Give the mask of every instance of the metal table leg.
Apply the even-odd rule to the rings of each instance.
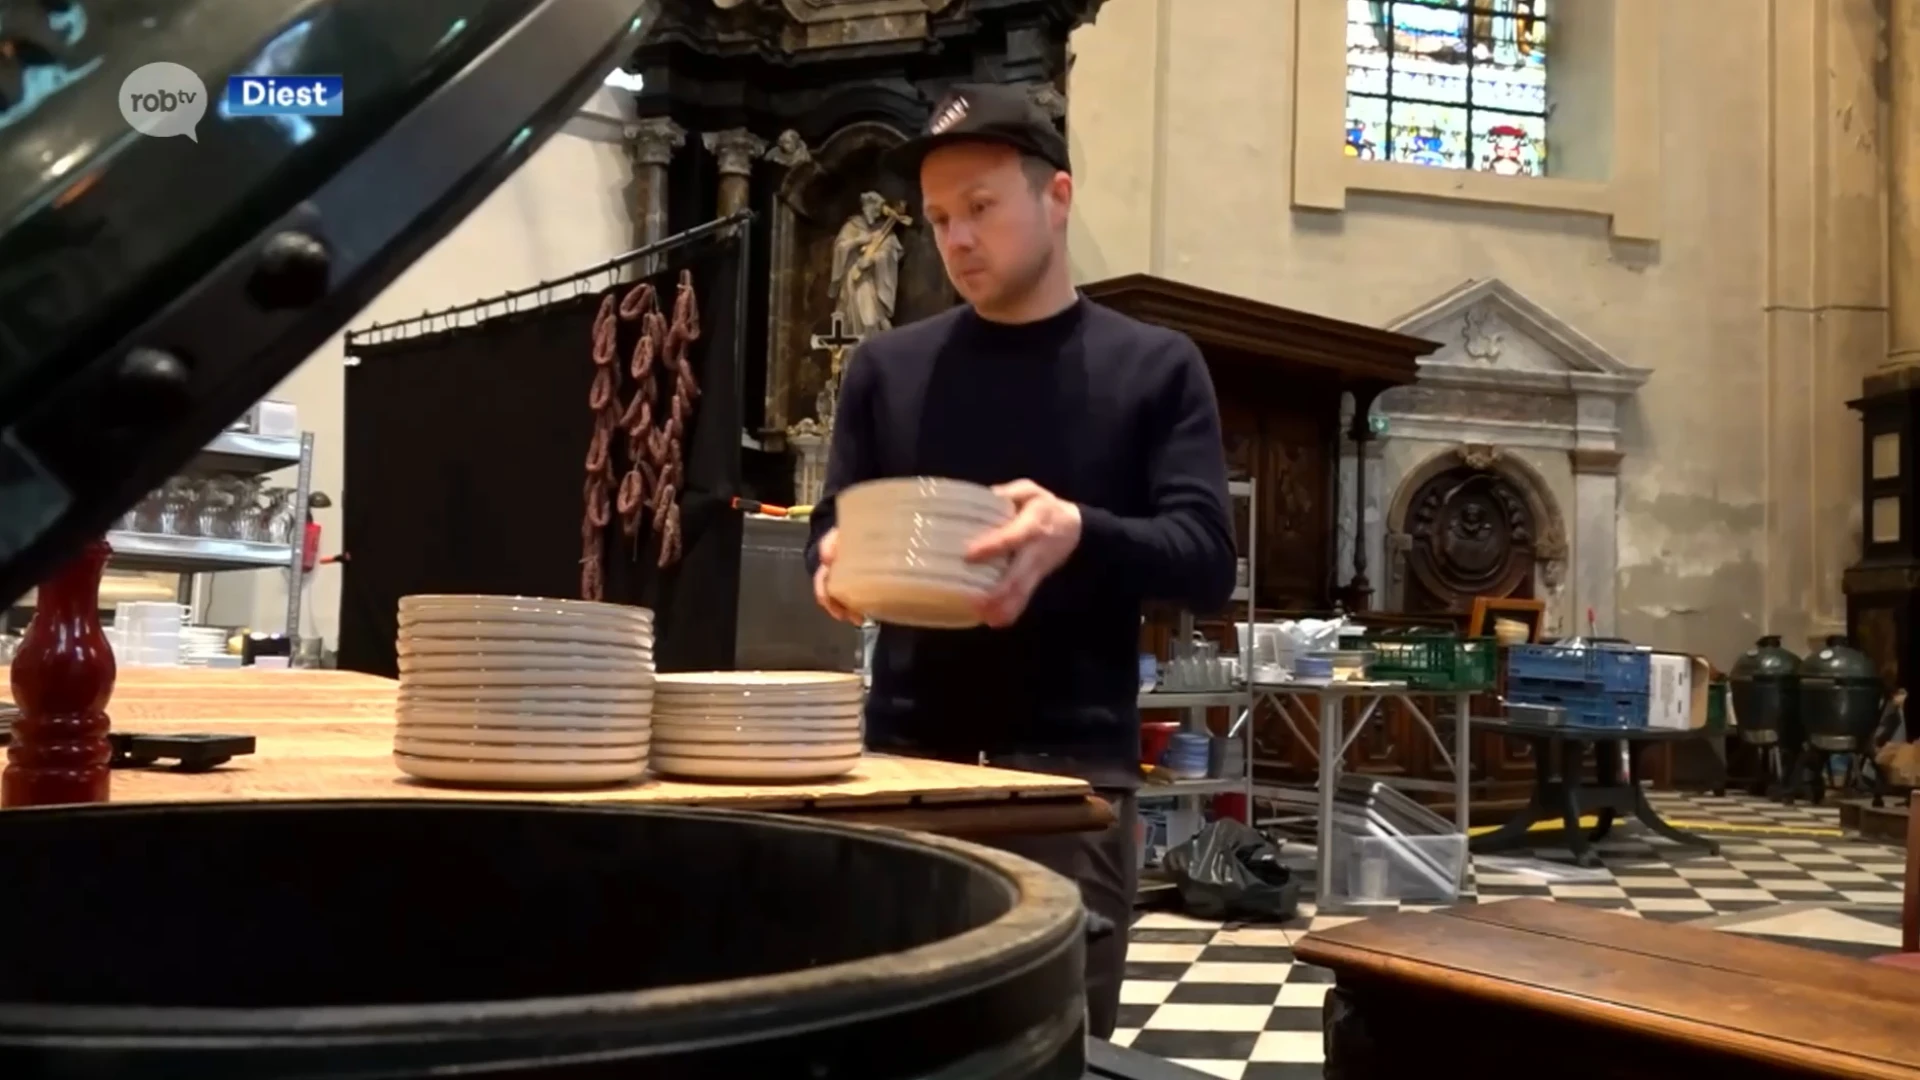
[[[1469,823],[1468,802],[1470,794],[1470,724],[1471,692],[1457,692],[1452,695],[1456,725],[1451,750],[1438,733],[1436,721],[1441,716],[1437,711],[1430,719],[1413,694],[1401,692],[1392,694],[1428,737],[1445,766],[1453,771],[1456,808],[1456,826],[1463,835],[1467,832]]]
[[[1469,691],[1454,694],[1455,716],[1454,750],[1452,763],[1455,777],[1456,826],[1463,835],[1468,834],[1470,819],[1469,807],[1470,791],[1470,715],[1472,695]]]
[[[1344,747],[1344,696],[1337,693],[1324,693],[1319,696],[1318,819],[1316,824],[1317,860],[1316,883],[1316,902],[1324,910],[1332,893],[1333,866],[1332,848],[1335,816],[1335,799]]]

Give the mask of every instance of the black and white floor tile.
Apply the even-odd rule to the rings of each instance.
[[[1636,826],[1620,827],[1599,846],[1606,873],[1591,881],[1552,883],[1531,874],[1476,869],[1469,902],[1490,903],[1527,895],[1613,911],[1624,916],[1682,922],[1850,955],[1865,956],[1897,949],[1904,853],[1894,846],[1840,836],[1834,807],[1789,807],[1731,793],[1723,798],[1664,794],[1654,800],[1668,819],[1711,836],[1722,845],[1719,855],[1677,846]],[[1305,933],[1353,921],[1356,915],[1321,916],[1310,902],[1287,924],[1225,925],[1165,912],[1144,913],[1133,929],[1116,1042],[1228,1080],[1318,1080],[1322,1073],[1321,1007],[1332,973],[1294,960],[1291,945]],[[1544,848],[1522,854],[1548,862],[1571,862],[1571,853]],[[1431,910],[1402,904],[1399,910]]]

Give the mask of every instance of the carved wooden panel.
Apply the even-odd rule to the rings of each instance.
[[[1258,604],[1268,610],[1307,610],[1328,607],[1327,587],[1331,557],[1331,464],[1328,452],[1333,425],[1337,424],[1337,399],[1309,388],[1277,399],[1271,386],[1250,385],[1243,369],[1229,368],[1215,374],[1221,410],[1224,443],[1230,476],[1251,476],[1257,480],[1258,565]]]
[[[1230,476],[1241,477],[1254,475],[1258,466],[1260,440],[1259,415],[1245,400],[1221,401],[1220,406],[1223,434],[1223,447]]]
[[[1410,544],[1406,558],[1409,574],[1406,592],[1407,608],[1416,611],[1464,611],[1476,596],[1510,597],[1530,591],[1539,525],[1524,493],[1501,473],[1464,464],[1429,478],[1413,495],[1406,525]]]
[[[1508,739],[1498,734],[1476,735],[1474,748],[1478,771],[1487,779],[1495,781],[1516,782],[1531,780],[1535,767],[1530,744],[1520,740]]]
[[[1858,610],[1852,629],[1853,640],[1863,654],[1873,662],[1885,686],[1890,689],[1898,688],[1900,683],[1900,664],[1899,631],[1896,612],[1891,606],[1863,607]]]
[[[1331,464],[1328,451],[1328,430],[1331,422],[1326,416],[1277,411],[1264,418],[1257,472],[1259,483],[1259,598],[1262,606],[1289,609],[1323,606],[1327,603],[1328,573],[1332,556]]]
[[[1257,706],[1254,722],[1254,756],[1257,773],[1275,780],[1311,783],[1317,774],[1314,748],[1317,744],[1317,731],[1309,715],[1291,709],[1292,726],[1273,704],[1264,700]]]
[[[1877,567],[1866,565],[1847,570],[1842,584],[1847,596],[1847,624],[1850,639],[1872,661],[1887,689],[1913,689],[1919,681],[1920,661],[1915,660],[1920,641],[1920,573],[1905,567]]]

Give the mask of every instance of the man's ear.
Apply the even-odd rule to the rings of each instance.
[[[1053,225],[1058,228],[1064,228],[1071,210],[1073,198],[1073,180],[1069,173],[1062,171],[1055,173],[1046,190],[1046,194]]]

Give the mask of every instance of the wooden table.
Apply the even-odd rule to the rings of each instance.
[[[772,785],[708,784],[655,779],[620,787],[558,793],[464,789],[425,785],[402,775],[391,761],[396,683],[351,672],[123,668],[109,709],[115,732],[150,734],[211,733],[252,734],[258,751],[211,772],[190,775],[165,766],[114,771],[114,802],[368,798],[461,798],[667,805],[702,805],[798,814],[977,838],[1028,833],[1101,829],[1113,821],[1112,810],[1082,780],[993,768],[871,755],[849,776],[826,782]]]
[[[1534,764],[1534,786],[1528,803],[1493,832],[1472,838],[1469,846],[1474,853],[1489,853],[1541,845],[1542,840],[1565,845],[1572,853],[1578,866],[1597,867],[1601,862],[1589,843],[1603,841],[1616,821],[1631,818],[1669,840],[1719,854],[1717,842],[1676,828],[1659,816],[1644,795],[1643,755],[1648,746],[1706,738],[1706,730],[1628,729],[1602,728],[1572,724],[1545,724],[1512,719],[1474,717],[1472,726],[1529,743]],[[1534,823],[1560,821],[1564,827],[1558,839],[1531,832]],[[1588,748],[1592,748],[1596,776],[1588,780],[1583,761]],[[1590,834],[1579,825],[1583,814],[1595,813],[1598,823]],[[1624,776],[1621,769],[1622,745],[1627,759]]]
[[[1911,972],[1714,930],[1657,923],[1545,900],[1519,900],[1432,913],[1385,916],[1306,936],[1295,946],[1296,959],[1334,969],[1337,983],[1326,1002],[1327,1080],[1380,1080],[1454,1072],[1481,1080],[1551,1077],[1578,1080],[1829,1077],[1851,1080],[1920,1080],[1920,978]]]

